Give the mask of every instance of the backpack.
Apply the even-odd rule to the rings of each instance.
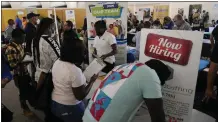
[[[14,48],[15,48],[16,52],[20,52],[17,48],[15,44],[11,43],[9,43],[9,44],[2,48],[2,59],[3,57],[5,62],[9,67],[11,72],[14,68],[12,67],[10,67],[10,65],[6,54],[5,54],[8,47],[10,46]]]

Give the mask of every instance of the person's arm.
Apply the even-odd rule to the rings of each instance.
[[[117,45],[116,44],[112,44],[111,46],[112,50],[110,53],[103,55],[100,57],[104,60],[106,58],[114,55],[117,54]]]
[[[141,76],[140,77],[138,80],[139,84],[138,85],[142,92],[142,96],[148,108],[148,110],[150,114],[152,122],[165,122],[165,116],[164,112],[162,96],[161,85],[160,81],[155,71],[149,70],[145,67],[141,67],[134,73],[136,73]]]
[[[83,100],[87,95],[91,89],[93,84],[96,80],[98,76],[99,75],[96,75],[92,76],[89,82],[86,82],[86,79],[82,71],[80,71],[82,70],[78,68],[76,69],[72,67],[69,71],[72,75],[68,76],[71,78],[68,80],[72,81],[72,90],[77,100]]]
[[[41,72],[39,78],[38,83],[37,81],[37,86],[36,90],[40,89],[42,85],[43,84],[46,77],[46,73],[45,72]]]
[[[98,76],[99,75],[94,75],[90,80],[90,81],[87,86],[83,85],[78,87],[73,87],[72,89],[74,94],[76,98],[76,99],[81,101],[82,100],[87,96],[91,89],[93,85],[93,84],[96,80]]]
[[[149,113],[151,117],[151,121],[154,122],[165,122],[165,116],[163,106],[163,102],[162,98],[152,99],[147,99],[145,98],[144,100],[148,108]]]
[[[207,91],[207,96],[210,97],[212,97],[213,89],[213,87],[215,79],[218,69],[218,64],[213,62],[211,62],[208,74],[207,81],[207,89],[206,93]]]
[[[114,55],[117,54],[117,45],[115,36],[114,35],[108,39],[108,44],[111,45],[112,51],[107,54],[101,56],[102,59],[104,60],[106,58]]]
[[[218,45],[215,45],[215,46],[212,53],[211,57],[211,61],[209,70],[207,80],[207,87],[205,95],[205,98],[202,100],[204,100],[206,97],[208,101],[210,97],[211,98],[214,98],[213,93],[213,87],[216,76],[218,69]]]
[[[97,58],[96,55],[97,55],[96,44],[96,36],[93,43],[93,46],[94,50],[92,56],[93,58]]]

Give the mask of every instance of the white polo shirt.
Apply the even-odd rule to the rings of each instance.
[[[99,39],[99,36],[96,36],[94,40],[94,44],[93,47],[96,48],[97,52],[97,54],[100,58],[103,55],[110,53],[112,50],[112,49],[111,45],[116,44],[116,39],[114,35],[106,31],[105,32]],[[115,56],[109,56],[111,57],[107,57],[104,61],[105,61],[111,64],[115,63]]]

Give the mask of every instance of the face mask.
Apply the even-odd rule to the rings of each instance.
[[[98,36],[102,36],[104,34],[105,30],[103,29],[96,29],[96,33]]]
[[[37,24],[41,23],[40,22],[39,18],[38,20],[37,18]]]
[[[12,27],[14,30],[16,27],[16,25],[14,23]]]

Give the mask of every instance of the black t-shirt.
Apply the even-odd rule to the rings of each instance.
[[[36,36],[36,28],[32,23],[28,22],[24,30],[26,34],[25,42],[26,42],[25,52],[27,52],[32,53],[31,48],[33,38]]]
[[[218,26],[216,26],[212,32],[212,34],[215,40],[215,43],[218,43]]]
[[[211,61],[215,63],[218,63],[218,44],[215,44],[211,57]]]
[[[212,34],[215,40],[215,44],[211,57],[211,61],[215,63],[218,63],[218,26],[216,26],[213,31]]]

